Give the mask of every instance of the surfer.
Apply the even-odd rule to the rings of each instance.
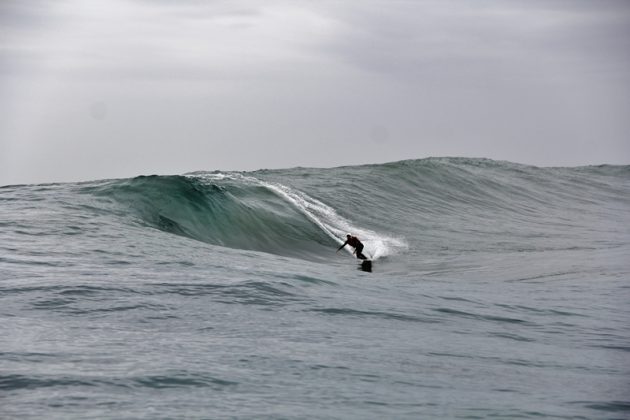
[[[346,241],[338,248],[337,252],[342,249],[345,245],[349,245],[355,248],[355,250],[352,254],[356,254],[357,258],[364,260],[368,258],[362,253],[364,246],[358,238],[349,234],[348,233]]]

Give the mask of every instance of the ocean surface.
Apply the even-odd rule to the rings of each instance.
[[[431,158],[383,164],[321,169],[300,168],[246,172],[206,172],[73,183],[0,187],[0,419],[342,418],[347,419],[479,419],[483,418],[630,419],[630,166],[543,168],[483,159]],[[364,271],[349,251],[335,252],[348,232],[360,237],[373,261],[372,272]]]

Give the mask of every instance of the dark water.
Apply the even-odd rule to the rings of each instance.
[[[630,166],[539,168],[487,160],[438,158],[378,165],[324,169],[265,170],[247,173],[200,172],[181,176],[152,176],[71,184],[4,186],[0,190],[0,418],[93,418],[543,418],[630,419]],[[364,240],[367,254],[374,259],[372,273],[362,271],[349,252],[334,252],[348,231]]]

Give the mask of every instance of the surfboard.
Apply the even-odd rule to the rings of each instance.
[[[360,267],[360,269],[367,272],[371,272],[372,270],[372,260],[366,259],[365,260],[361,260]]]

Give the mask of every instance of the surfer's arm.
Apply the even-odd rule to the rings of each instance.
[[[347,246],[347,241],[345,242],[339,247],[337,251],[341,250],[346,244]]]

